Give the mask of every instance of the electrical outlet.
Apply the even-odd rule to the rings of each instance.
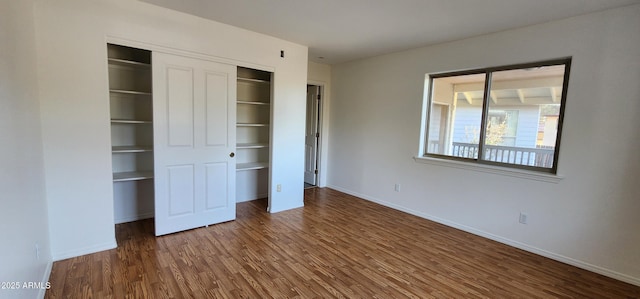
[[[396,192],[400,192],[401,186],[400,184],[396,183],[394,189]]]
[[[281,192],[282,188],[281,184],[277,184],[276,189],[277,192]]]
[[[523,224],[527,224],[528,219],[528,215],[526,213],[520,212],[519,219],[519,223]]]

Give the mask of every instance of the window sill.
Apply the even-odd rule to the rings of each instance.
[[[556,174],[540,173],[532,171],[487,165],[477,163],[473,163],[429,157],[419,157],[417,156],[413,159],[418,163],[428,164],[455,168],[475,171],[513,177],[552,183],[559,183],[564,177]]]

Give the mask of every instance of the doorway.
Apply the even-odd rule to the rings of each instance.
[[[319,129],[322,93],[322,87],[317,85],[307,85],[306,114],[305,143],[305,161],[304,184],[305,188],[310,188],[318,185],[318,169],[319,151],[320,129]]]

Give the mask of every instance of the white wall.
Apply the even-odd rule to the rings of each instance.
[[[558,21],[332,66],[333,98],[331,108],[329,160],[329,186],[353,194],[528,250],[640,285],[640,190],[637,185],[640,174],[640,141],[638,137],[640,102],[640,4]],[[418,154],[425,73],[439,72],[523,63],[567,56],[573,57],[558,171],[564,178],[557,183],[553,183],[433,164],[416,163],[413,158]],[[528,225],[518,224],[520,211],[528,213]],[[401,183],[401,192],[394,192],[394,183]]]
[[[320,117],[320,129],[321,135],[319,143],[320,150],[319,154],[318,177],[318,181],[317,186],[322,187],[326,187],[327,183],[329,142],[329,126],[331,95],[331,66],[326,64],[317,63],[310,61],[308,63],[308,83],[315,85],[322,86],[323,90]]]
[[[117,39],[139,47],[160,47],[211,56],[222,61],[252,67],[274,70],[273,130],[272,143],[271,212],[303,206],[304,137],[307,48],[296,44],[132,0],[102,0],[98,1],[62,0],[58,1],[39,1],[36,5],[36,30],[38,45],[38,78],[39,82],[47,198],[49,205],[52,254],[56,260],[115,247],[113,200],[112,196],[108,85],[106,54],[106,42]],[[282,185],[282,192],[275,192],[277,183]],[[280,50],[285,50],[285,58],[280,57]]]
[[[47,205],[44,192],[44,170],[43,165],[39,105],[37,99],[36,61],[33,1],[21,1],[1,0],[0,5],[1,16],[0,21],[0,142],[0,194],[0,227],[2,239],[0,241],[0,280],[6,288],[5,282],[20,282],[19,289],[14,290],[0,289],[0,298],[32,298],[43,295],[44,290],[36,289],[21,289],[23,282],[45,282],[51,269],[51,258],[49,242],[49,228],[47,222]],[[39,247],[40,257],[36,255],[36,243]]]

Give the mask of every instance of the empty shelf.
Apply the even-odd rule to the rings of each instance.
[[[144,172],[129,172],[113,173],[113,181],[116,182],[131,181],[149,179],[153,178],[153,172],[151,171],[148,171]]]
[[[250,163],[239,163],[236,165],[236,169],[237,171],[248,170],[252,170],[268,168],[269,164],[268,162],[254,162]]]

